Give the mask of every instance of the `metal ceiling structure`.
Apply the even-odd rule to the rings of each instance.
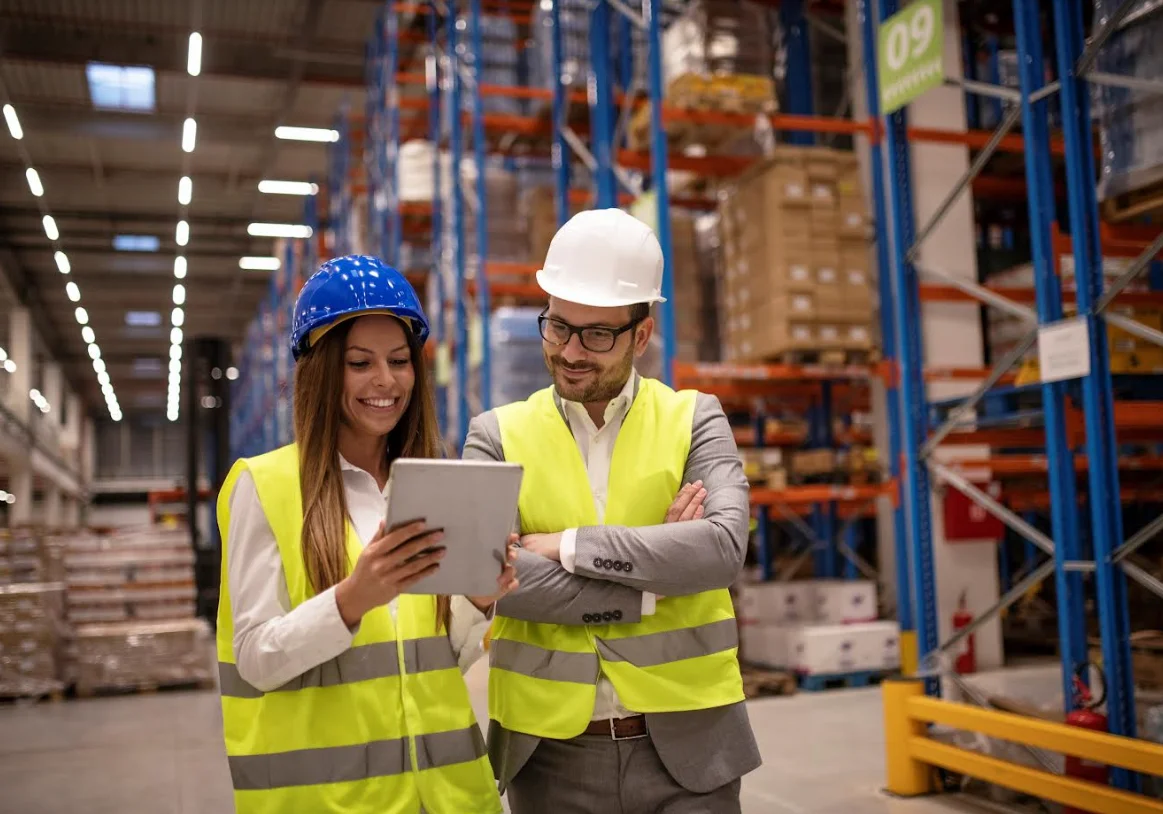
[[[40,337],[36,349],[62,362],[66,380],[98,417],[108,413],[75,309],[84,306],[119,402],[126,414],[165,411],[176,255],[187,258],[184,335],[238,338],[267,288],[268,272],[240,270],[239,257],[273,255],[273,239],[248,236],[249,222],[299,223],[303,198],[259,193],[259,179],[320,181],[325,177],[326,145],[276,139],[276,125],[327,127],[345,99],[355,110],[363,107],[364,43],[380,4],[374,0],[0,0],[0,105],[12,104],[24,134],[19,141],[0,127],[0,267],[12,290],[0,293],[0,305],[6,313],[15,299],[29,306]],[[86,68],[93,61],[122,66],[147,66],[153,70],[153,109],[139,112],[95,107]],[[131,252],[114,249],[116,235],[153,236],[160,242],[157,251]],[[187,72],[189,37],[194,30],[202,35],[201,72],[195,77]],[[197,121],[196,148],[188,154],[182,149],[183,124],[189,116]],[[179,178],[189,175],[194,192],[189,206],[178,204]],[[25,176],[28,164],[37,169],[45,194],[35,197]],[[178,247],[174,228],[184,215],[189,224],[189,244]],[[59,230],[59,246],[49,239],[41,217],[51,213]],[[129,312],[159,315],[156,325],[130,323]],[[62,275],[53,251],[66,253],[71,272]],[[71,280],[80,290],[79,302],[65,288]],[[136,315],[131,321],[148,323],[152,318]]]

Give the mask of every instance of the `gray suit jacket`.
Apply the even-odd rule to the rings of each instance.
[[[687,595],[732,585],[743,566],[748,540],[749,493],[733,434],[717,398],[699,393],[694,412],[691,445],[682,482],[702,480],[707,491],[703,519],[638,528],[603,526],[582,528],[577,531],[575,574],[568,573],[560,564],[522,549],[516,564],[521,587],[498,603],[497,613],[521,620],[553,624],[589,624],[592,611],[610,612],[623,623],[640,622],[643,591],[665,596]],[[707,793],[759,767],[761,761],[744,703],[690,712],[648,714],[647,725],[658,755],[676,782],[694,793]],[[492,720],[489,727],[489,752],[502,792],[536,749],[539,738],[505,729]],[[490,411],[472,420],[462,456],[467,459],[504,460],[497,415]],[[600,567],[603,560],[633,563],[633,569],[615,571]]]

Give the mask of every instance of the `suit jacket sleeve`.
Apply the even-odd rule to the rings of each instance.
[[[558,563],[528,551],[520,550],[515,566],[520,587],[498,602],[496,613],[525,621],[554,624],[581,625],[595,623],[636,623],[642,619],[642,591],[601,579],[594,579],[569,573]],[[474,418],[471,422],[462,457],[467,460],[504,460],[498,421],[495,413],[489,412]],[[520,521],[518,517],[516,532],[520,533]]]
[[[703,519],[635,528],[608,525],[581,528],[577,531],[575,574],[607,580],[664,596],[687,595],[732,585],[742,568],[748,544],[749,522],[749,490],[731,428],[717,398],[702,393],[697,397],[690,448],[682,482],[702,481],[707,492]],[[605,567],[605,563],[620,563],[624,566],[620,571]]]

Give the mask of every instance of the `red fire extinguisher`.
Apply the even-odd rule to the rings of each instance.
[[[1066,724],[1104,733],[1108,731],[1108,717],[1096,710],[1105,701],[1106,691],[1105,677],[1099,668],[1095,667],[1101,686],[1101,693],[1096,700],[1082,679],[1090,665],[1084,662],[1076,669],[1073,681],[1075,697],[1075,708],[1066,715]],[[1067,754],[1065,758],[1065,776],[1106,785],[1109,779],[1109,766]],[[1090,814],[1080,809],[1063,807],[1063,814]]]
[[[975,645],[975,633],[970,633],[965,638],[962,646],[955,660],[954,669],[959,674],[970,674],[976,672]],[[959,605],[952,618],[952,624],[954,633],[969,626],[974,621],[974,615],[967,609],[966,592],[963,591],[959,599]]]

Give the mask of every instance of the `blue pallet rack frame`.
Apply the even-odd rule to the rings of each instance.
[[[899,420],[904,443],[906,525],[920,653],[928,657],[921,673],[931,677],[942,671],[937,654],[948,651],[967,635],[965,629],[944,644],[937,641],[928,486],[929,472],[968,495],[1051,556],[970,626],[969,631],[1013,602],[1031,586],[1052,575],[1057,579],[1066,708],[1074,706],[1070,678],[1087,657],[1079,571],[1094,570],[1111,733],[1135,735],[1134,694],[1130,665],[1126,580],[1128,574],[1158,594],[1163,588],[1125,558],[1160,529],[1155,523],[1123,542],[1111,380],[1106,343],[1107,322],[1162,345],[1163,333],[1104,311],[1116,295],[1163,249],[1162,235],[1104,292],[1088,94],[1088,76],[1096,55],[1132,4],[1126,1],[1086,43],[1079,3],[1055,0],[1053,11],[1054,41],[1060,82],[1045,85],[1041,70],[1042,22],[1034,0],[1013,0],[1021,85],[1020,102],[999,126],[1001,135],[1023,117],[1037,301],[1036,324],[1045,325],[1061,318],[1061,296],[1048,237],[1054,206],[1045,100],[1056,92],[1061,94],[1070,223],[1074,253],[1078,310],[1089,332],[1090,373],[1080,379],[1085,421],[1094,563],[1083,562],[1075,513],[1073,455],[1062,430],[1060,386],[1043,384],[1051,491],[1055,505],[1052,517],[1054,541],[950,469],[926,460],[949,427],[948,423],[929,436],[921,366],[918,274],[914,262],[917,231],[913,215],[904,111],[896,111],[884,122],[890,176],[885,191],[892,241],[889,268],[893,287],[900,373]],[[883,22],[898,10],[896,0],[879,0],[879,15],[861,14],[866,53],[872,54],[876,22]],[[965,403],[962,417],[985,396],[1019,354],[1009,354]],[[967,282],[962,289],[989,304],[1020,313],[1026,309]],[[970,183],[1000,139],[1000,134],[976,161],[951,198]],[[1126,770],[1116,770],[1111,779],[1120,788],[1134,788],[1139,780]],[[1003,89],[984,87],[980,91],[1000,97]],[[876,59],[866,58],[866,71],[875,72]],[[1031,333],[1022,347],[1031,348],[1037,334]]]

